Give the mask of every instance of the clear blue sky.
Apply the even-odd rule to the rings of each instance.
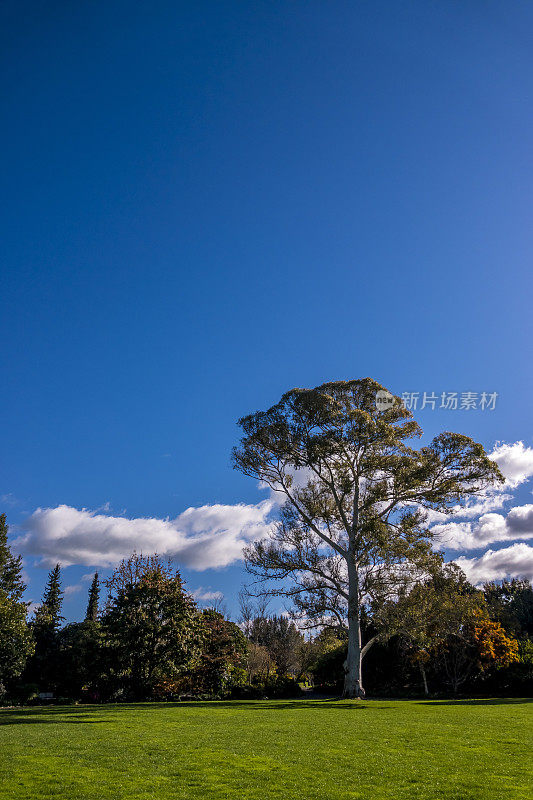
[[[532,442],[531,426],[532,176],[533,5],[525,2],[153,2],[7,2],[1,6],[3,203],[1,249],[1,442],[0,493],[17,535],[35,509],[67,505],[133,517],[174,518],[190,505],[256,503],[263,497],[252,481],[232,471],[228,462],[239,416],[273,404],[287,388],[369,375],[396,391],[497,391],[499,396],[495,411],[424,411],[416,415],[429,435],[446,428],[463,431],[491,447],[495,440]],[[236,566],[207,572],[185,571],[190,585],[222,589],[229,601],[242,576]],[[28,557],[29,596],[37,601],[46,572]],[[90,571],[86,565],[67,568],[67,584]],[[73,591],[68,614],[76,614],[86,599]]]

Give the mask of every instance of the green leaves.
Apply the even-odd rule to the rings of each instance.
[[[183,673],[198,656],[202,638],[202,628],[194,602],[184,589],[180,574],[156,556],[146,557],[135,555],[122,562],[108,582],[112,593],[102,619],[102,625],[110,670],[116,677],[116,683],[130,696],[138,699],[150,697],[156,685],[162,680],[175,678]]]

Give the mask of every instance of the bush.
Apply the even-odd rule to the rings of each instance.
[[[277,676],[273,678],[267,679],[264,684],[264,694],[270,698],[288,698],[301,696],[303,692],[300,686],[296,680],[289,676]]]

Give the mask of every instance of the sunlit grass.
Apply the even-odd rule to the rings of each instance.
[[[410,798],[444,798],[448,800],[529,800],[533,795],[531,764],[533,705],[526,700],[464,701],[460,702],[330,701],[305,700],[275,701],[60,707],[0,711],[0,797],[5,798],[81,798],[85,800],[139,798],[145,800],[228,798],[300,800],[354,798]]]

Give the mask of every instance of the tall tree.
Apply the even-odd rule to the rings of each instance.
[[[13,555],[8,544],[8,527],[5,513],[0,515],[0,590],[3,590],[10,599],[14,601],[19,601],[22,597],[25,590],[26,586],[22,578],[22,557]]]
[[[253,619],[248,635],[250,640],[255,644],[264,647],[277,668],[278,674],[283,675],[291,674],[298,675],[300,671],[302,646],[304,641],[303,636],[292,621],[284,616],[259,616]]]
[[[174,680],[190,667],[199,650],[201,639],[201,625],[194,601],[185,590],[179,572],[156,556],[146,557],[135,554],[131,558],[123,561],[106,584],[110,592],[102,623],[109,659],[109,667],[115,683],[115,690],[136,699],[151,697],[157,684]]]
[[[91,583],[88,596],[88,601],[85,619],[87,621],[91,621],[96,622],[98,618],[100,586],[99,583],[99,577],[98,572],[96,572]]]
[[[21,600],[25,587],[22,577],[22,562],[21,557],[12,554],[8,544],[8,528],[5,514],[1,514],[0,519],[0,698],[7,689],[9,682],[20,675],[28,657],[33,651],[33,642],[26,620],[27,604]]]
[[[61,623],[64,619],[61,614],[63,598],[63,593],[61,585],[61,571],[59,562],[49,573],[43,596],[42,602],[37,614],[41,616],[48,626],[56,633]]]
[[[98,620],[86,620],[80,623],[70,623],[60,630],[58,634],[57,673],[56,689],[62,696],[77,699],[85,698],[90,699],[97,699],[99,695],[99,688],[102,673],[105,669],[105,663],[102,657],[102,643],[101,626]]]
[[[377,608],[403,585],[416,582],[436,568],[440,559],[431,550],[431,533],[425,523],[425,509],[445,511],[502,478],[497,466],[488,458],[482,446],[464,435],[445,432],[417,451],[408,442],[422,433],[410,411],[376,382],[368,378],[344,382],[326,383],[314,389],[292,389],[271,409],[247,416],[238,421],[244,433],[232,456],[238,470],[265,483],[286,501],[275,535],[246,549],[247,567],[261,582],[273,578],[281,585],[272,591],[291,597],[297,609],[310,624],[343,623],[348,629],[348,651],[345,666],[344,696],[363,697],[362,660],[375,638],[362,644],[361,614]],[[383,396],[391,400],[385,406],[377,401]]]
[[[31,624],[35,645],[35,653],[28,663],[26,678],[30,682],[34,682],[42,689],[46,691],[54,691],[59,683],[58,665],[59,651],[59,628],[65,617],[61,615],[63,596],[61,585],[61,565],[57,564],[49,573],[41,604],[35,613]]]

